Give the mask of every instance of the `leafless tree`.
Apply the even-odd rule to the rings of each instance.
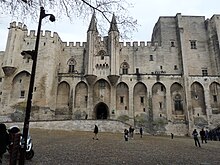
[[[99,31],[102,33],[101,34],[105,33],[106,22],[110,22],[114,12],[116,17],[119,30],[122,38],[125,39],[130,39],[133,31],[137,30],[137,21],[131,16],[129,16],[129,9],[133,7],[133,5],[125,0],[0,0],[0,4],[1,12],[8,15],[22,19],[30,19],[37,21],[40,6],[44,6],[45,10],[51,13],[55,14],[56,18],[61,18],[65,16],[69,18],[72,22],[76,19],[88,19],[94,11],[96,14]]]

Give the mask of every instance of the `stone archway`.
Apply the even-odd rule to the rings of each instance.
[[[95,119],[108,119],[109,115],[109,109],[107,105],[105,103],[101,102],[97,104],[94,109],[94,115]]]

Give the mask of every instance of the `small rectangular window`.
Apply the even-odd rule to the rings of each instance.
[[[136,68],[136,74],[139,74],[139,68]]]
[[[206,69],[202,69],[202,74],[203,76],[207,76],[208,74],[208,70]]]
[[[88,98],[88,96],[85,96],[85,102],[87,102]]]
[[[23,89],[20,93],[20,98],[24,98],[25,96],[25,91]]]
[[[164,88],[161,84],[161,91],[164,91]]]
[[[150,61],[153,61],[153,55],[150,55]]]
[[[140,101],[143,105],[144,101],[144,97],[140,97]]]
[[[159,102],[159,108],[162,109],[162,102]]]
[[[195,40],[191,40],[190,43],[191,49],[197,49],[196,42]]]
[[[122,96],[120,96],[120,103],[124,103],[124,97]]]
[[[160,69],[163,69],[162,65],[161,67],[160,65]]]
[[[213,101],[216,102],[217,102],[217,95],[213,95]]]
[[[0,82],[2,82],[2,78],[0,78]]]

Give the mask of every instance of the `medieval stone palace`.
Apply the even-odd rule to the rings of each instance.
[[[153,30],[151,42],[128,42],[124,43],[119,41],[119,32],[114,14],[109,27],[108,35],[102,38],[98,33],[95,15],[93,15],[87,32],[87,40],[83,43],[63,42],[57,33],[46,31],[41,34],[32,104],[31,120],[67,120],[82,119],[119,120],[137,126],[143,126],[145,130],[164,133],[174,132],[182,134],[186,134],[194,128],[214,128],[220,124],[220,46],[219,42],[220,34],[220,15],[215,15],[211,18],[206,20],[204,16],[184,16],[179,13],[175,16],[160,17]],[[0,74],[0,115],[4,116],[13,121],[22,121],[25,111],[32,64],[32,59],[22,57],[21,52],[25,50],[34,50],[36,36],[34,30],[28,31],[26,26],[20,23],[12,22],[9,28],[7,44],[5,51],[0,52],[1,69]]]

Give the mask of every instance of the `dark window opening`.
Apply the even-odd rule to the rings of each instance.
[[[178,70],[178,69],[177,65],[174,65],[174,70]]]
[[[146,112],[145,108],[143,108],[143,112]]]
[[[25,91],[23,89],[20,93],[20,98],[24,98],[25,96]]]
[[[213,101],[216,102],[217,102],[217,95],[213,95]]]
[[[105,81],[99,81],[99,87],[104,88],[105,88]]]
[[[175,47],[175,42],[173,41],[171,41],[171,47]]]
[[[125,106],[125,110],[127,110],[127,106]]]
[[[153,55],[150,55],[150,61],[153,61]]]
[[[127,68],[123,68],[122,70],[122,74],[128,74],[128,69]]]
[[[69,65],[69,69],[68,73],[74,73],[74,65]]]
[[[161,91],[164,91],[164,88],[161,84]]]
[[[144,101],[144,97],[140,97],[140,101],[143,105]]]
[[[162,109],[162,102],[159,102],[159,108]]]
[[[124,97],[122,96],[120,96],[120,103],[124,103]]]
[[[192,49],[197,49],[196,45],[196,41],[190,41],[191,50]]]
[[[85,102],[87,102],[88,98],[88,96],[85,96]]]
[[[202,74],[203,76],[207,76],[208,74],[208,70],[206,69],[202,69]]]
[[[182,111],[183,109],[182,101],[180,100],[176,100],[175,99],[174,104],[175,111]]]
[[[136,68],[136,74],[139,74],[139,68]]]

